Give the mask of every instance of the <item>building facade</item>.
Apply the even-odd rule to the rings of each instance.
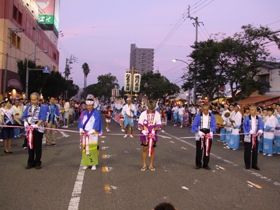
[[[42,27],[42,25],[48,25],[47,21],[49,20],[49,25],[54,25],[55,17],[49,18],[49,13],[46,9],[50,7],[59,9],[59,0],[54,0],[44,1],[44,8],[39,6],[42,2],[42,0],[0,0],[0,84],[0,99],[6,96],[12,96],[13,97],[24,96],[24,91],[19,79],[17,64],[17,61],[26,59],[35,61],[36,65],[47,66],[54,71],[58,71],[59,61],[59,52],[57,48],[58,33],[57,27]],[[56,25],[58,25],[58,21],[56,21]]]
[[[130,70],[133,66],[134,68],[134,69],[139,71],[141,75],[148,72],[149,71],[153,71],[154,69],[154,49],[146,48],[137,48],[135,44],[131,44],[130,57]]]
[[[259,67],[260,72],[258,74],[256,78],[259,82],[261,82],[269,84],[270,88],[268,88],[265,94],[265,95],[272,96],[280,96],[280,63],[274,62],[264,62],[261,67]]]

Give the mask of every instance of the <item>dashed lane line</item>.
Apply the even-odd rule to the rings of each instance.
[[[84,178],[85,170],[82,169],[81,165],[80,165],[76,180],[74,186],[71,199],[69,203],[68,210],[78,210],[81,194],[83,183]]]

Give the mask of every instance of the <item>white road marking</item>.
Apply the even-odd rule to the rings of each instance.
[[[68,210],[78,210],[81,194],[83,183],[84,178],[85,170],[82,169],[80,164],[79,170],[77,175],[75,185],[74,183],[74,188],[72,192],[72,196],[70,201],[69,203]]]
[[[273,180],[258,173],[254,172],[250,170],[245,170],[246,172],[251,173],[251,174],[268,182],[273,183],[273,185],[280,187],[280,183],[275,181],[273,181]],[[211,156],[213,156],[218,159],[219,159],[228,164],[237,167],[235,166],[239,166],[239,165],[233,162],[223,158],[211,152]],[[165,133],[168,135],[173,138],[186,144],[194,148],[196,148],[196,146],[195,145],[181,139],[168,133]]]
[[[190,189],[184,186],[180,187],[185,190],[189,190]]]
[[[118,188],[115,186],[110,185],[111,189],[115,189],[114,190]]]

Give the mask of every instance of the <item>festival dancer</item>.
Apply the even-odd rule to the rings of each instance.
[[[267,108],[267,114],[266,119],[264,125],[263,143],[263,153],[264,157],[266,155],[270,157],[273,156],[274,151],[273,147],[273,143],[275,134],[274,133],[276,125],[277,127],[278,122],[277,118],[273,115],[274,111],[273,108],[269,108],[271,107]]]
[[[78,128],[81,136],[80,143],[81,148],[82,152],[82,169],[86,169],[90,167],[91,167],[91,170],[96,170],[96,165],[98,165],[98,133],[102,133],[102,125],[100,112],[95,109],[94,108],[94,99],[93,95],[89,94],[86,99],[86,109],[85,111],[81,113],[79,120]]]
[[[113,111],[111,109],[110,105],[108,105],[104,113],[106,121],[106,131],[109,132],[110,132],[110,128],[109,130],[112,115]]]
[[[183,128],[183,124],[184,120],[185,109],[182,104],[180,104],[178,110],[178,120],[180,123],[180,128]]]
[[[121,131],[124,132],[125,132],[124,125],[124,115],[123,117],[122,113],[120,113],[120,119]],[[122,109],[121,110],[122,112]]]
[[[55,128],[57,128],[58,122],[60,115],[59,107],[55,104],[55,99],[54,97],[50,97],[49,101],[49,105],[47,105],[47,116],[46,118],[47,126],[45,127],[50,128],[53,130],[48,129],[46,132],[46,145],[47,147],[51,145],[50,144],[53,146],[56,146],[55,135]]]
[[[195,169],[199,169],[202,167],[208,170],[212,170],[209,166],[210,154],[211,146],[213,138],[213,133],[216,133],[216,120],[214,115],[209,112],[209,105],[205,104],[202,107],[202,112],[197,114],[194,119],[193,124],[191,130],[191,132],[196,134],[196,165]],[[202,159],[202,152],[204,149],[203,158],[203,166],[201,161]]]
[[[21,108],[19,99],[15,99],[14,105],[12,107],[14,114],[14,118],[17,119],[18,123],[19,122],[21,121],[22,113],[23,113],[22,110],[22,106]],[[14,128],[14,137],[16,138],[20,137],[20,128]]]
[[[26,169],[30,169],[30,168],[34,167],[39,170],[41,167],[42,161],[41,163],[42,149],[42,140],[44,132],[44,123],[46,120],[47,113],[46,111],[46,107],[43,105],[39,104],[39,95],[36,91],[30,95],[31,103],[26,108],[22,116],[22,121],[23,119],[25,129],[27,130],[26,132],[28,143],[28,153],[29,155],[27,164]]]
[[[240,110],[241,107],[237,104],[235,104],[234,107],[234,111],[233,111],[229,120],[230,121],[232,125],[232,129],[230,137],[230,140],[227,147],[229,149],[235,150],[239,149],[240,138],[239,133],[241,125],[242,119],[242,115],[239,110]]]
[[[155,172],[155,168],[153,167],[154,155],[154,148],[156,147],[156,143],[158,139],[157,132],[158,128],[159,130],[161,126],[161,117],[159,113],[155,110],[156,106],[156,102],[152,101],[148,103],[148,110],[141,113],[140,118],[139,116],[138,127],[140,128],[141,132],[140,140],[143,147],[142,154],[142,159],[143,165],[141,169],[141,171],[145,171],[147,168],[146,162],[148,149],[149,147],[149,140],[150,140],[154,141],[152,142],[151,151],[149,151],[150,157],[150,163],[148,169]]]
[[[164,132],[166,131],[164,130],[166,125],[167,125],[167,118],[166,109],[164,108],[164,109],[160,111],[162,111],[161,116],[161,120],[162,126],[161,131]]]
[[[131,99],[129,96],[127,99],[127,104],[123,107],[122,112],[123,117],[124,115],[124,122],[125,134],[124,138],[127,138],[129,127],[130,129],[130,138],[133,138],[132,132],[133,132],[134,125],[134,121],[133,119],[135,115],[136,117],[136,111],[135,106],[131,103]]]
[[[232,122],[231,124],[230,119],[232,115],[234,112],[234,106],[232,103],[229,107],[229,114],[225,113],[225,115],[226,119],[227,117],[225,126],[226,130],[226,134],[225,141],[227,141],[223,144],[225,145],[224,149],[228,149],[228,145],[230,141],[230,139],[232,132],[233,127],[232,126]]]
[[[252,168],[256,170],[260,170],[260,169],[257,164],[258,160],[258,143],[257,136],[262,135],[264,126],[262,119],[258,116],[257,115],[257,107],[255,106],[251,106],[250,109],[250,115],[245,118],[243,124],[244,131],[245,135],[244,140],[244,155],[245,169],[250,169],[251,165],[251,157],[252,159]]]
[[[265,123],[267,114],[267,109],[266,107],[262,108],[261,107],[257,107],[257,116],[261,118],[263,122],[264,123]],[[263,150],[263,135],[259,135],[257,136],[258,142],[258,153],[262,152]],[[250,112],[250,109],[249,110]]]
[[[223,122],[223,126],[225,127],[221,127],[220,130],[220,135],[221,133],[220,137],[220,141],[225,143],[226,141],[226,124],[230,122],[227,122],[227,121],[229,118],[224,115],[227,113],[228,113],[227,116],[229,113],[228,106],[226,103],[224,106],[224,110],[221,116],[222,116]]]
[[[122,109],[121,104],[117,98],[116,97],[114,105],[115,116],[115,120],[119,125],[120,123],[120,119],[121,107]]]
[[[184,122],[184,126],[187,126],[188,128],[189,124],[189,116],[190,114],[188,109],[185,109],[184,116],[183,115]]]
[[[174,127],[177,126],[178,122],[178,106],[176,103],[172,109],[173,116],[174,126]]]
[[[6,98],[3,100],[5,101],[5,105],[1,110],[1,121],[2,121],[4,125],[11,126],[13,125],[15,121],[19,124],[17,125],[21,125],[21,122],[15,116],[14,111],[12,108],[12,102],[10,99]],[[4,152],[7,154],[13,153],[11,150],[11,140],[14,136],[14,128],[8,127],[3,127],[1,133],[4,145]]]
[[[94,97],[93,95],[94,101],[94,109],[100,112],[101,112],[101,104],[99,102],[98,97]]]
[[[124,102],[123,104],[123,100],[122,98],[118,100],[115,106],[116,108],[116,112],[118,113],[118,117],[119,119],[117,121],[119,124],[121,128],[121,131],[124,132],[125,132],[124,127],[124,116],[122,115],[122,111],[124,104],[123,106]]]
[[[276,114],[278,122],[276,126],[275,130],[276,134],[275,132],[274,147],[274,153],[278,154],[279,156],[280,154],[280,106],[277,106],[277,114]]]

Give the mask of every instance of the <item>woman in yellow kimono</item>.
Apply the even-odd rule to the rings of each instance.
[[[93,95],[88,95],[86,99],[86,109],[85,111],[81,113],[79,120],[79,124],[78,126],[81,138],[80,139],[80,145],[82,153],[82,165],[84,170],[90,167],[91,167],[91,170],[96,170],[96,165],[98,165],[98,133],[102,133],[102,124],[101,119],[100,112],[94,109],[94,99]]]

